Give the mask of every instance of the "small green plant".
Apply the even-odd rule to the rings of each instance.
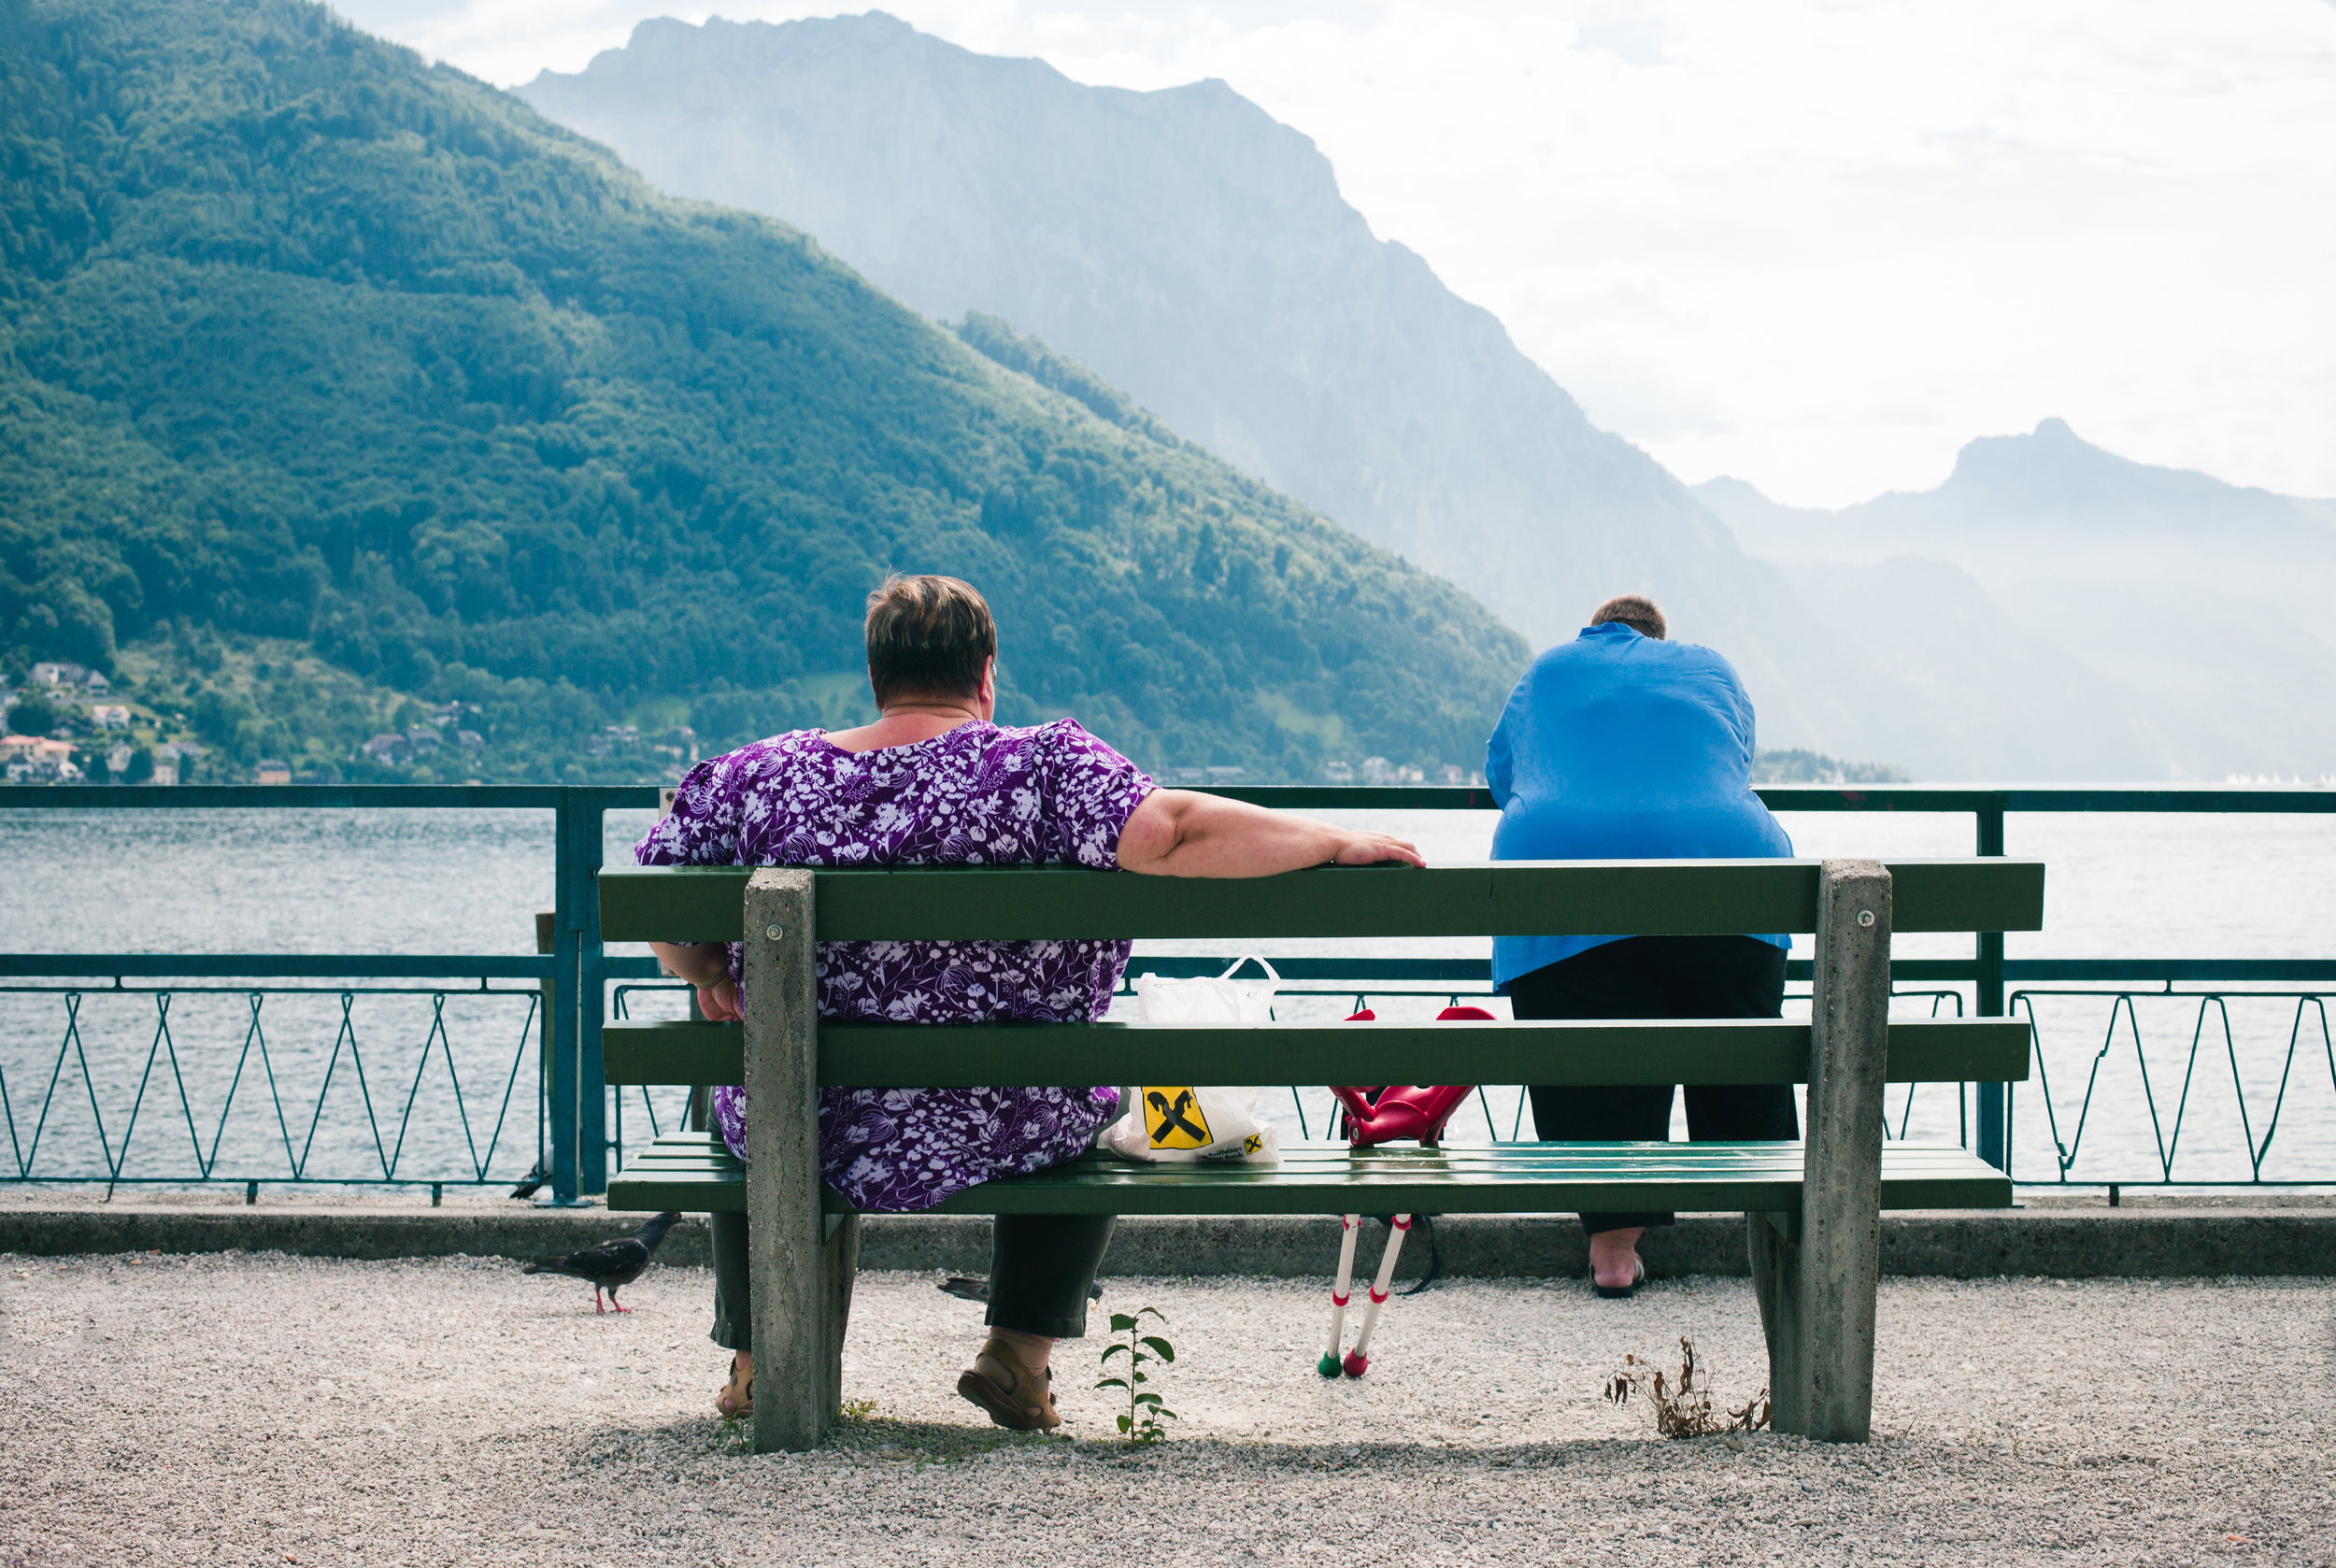
[[[1711,1390],[1698,1384],[1697,1360],[1690,1338],[1680,1338],[1682,1362],[1674,1384],[1661,1370],[1633,1355],[1626,1355],[1624,1367],[1604,1388],[1606,1401],[1620,1407],[1636,1392],[1645,1396],[1654,1408],[1658,1431],[1666,1437],[1683,1439],[1753,1431],[1768,1425],[1772,1416],[1768,1390],[1754,1397],[1739,1409],[1714,1411]]]
[[[843,1400],[839,1405],[836,1418],[839,1423],[853,1424],[864,1422],[874,1412],[876,1402],[870,1398]]]
[[[1141,1319],[1149,1316],[1166,1327],[1166,1318],[1155,1308],[1146,1306],[1134,1314],[1113,1313],[1110,1321],[1113,1335],[1126,1335],[1125,1341],[1116,1339],[1102,1351],[1099,1364],[1107,1375],[1095,1383],[1097,1390],[1117,1389],[1126,1391],[1130,1408],[1116,1418],[1118,1431],[1131,1444],[1149,1445],[1168,1436],[1163,1421],[1177,1418],[1175,1412],[1166,1408],[1161,1395],[1143,1387],[1151,1380],[1143,1368],[1147,1364],[1169,1364],[1175,1361],[1174,1347],[1163,1335],[1141,1333]],[[1124,1353],[1131,1359],[1118,1376],[1111,1376],[1113,1357]]]

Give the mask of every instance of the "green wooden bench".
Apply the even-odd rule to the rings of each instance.
[[[1626,1143],[1291,1150],[1272,1166],[1136,1165],[1095,1156],[1033,1176],[984,1184],[943,1205],[938,1212],[1221,1215],[1677,1210],[1742,1211],[1766,1338],[1776,1429],[1842,1442],[1869,1436],[1881,1209],[2009,1207],[2010,1179],[1959,1147],[1884,1143],[1884,1083],[2013,1081],[2028,1076],[2028,1026],[2008,1020],[1888,1020],[1891,934],[2039,929],[2044,871],[2040,862],[1983,860],[1510,862],[1431,868],[1322,868],[1251,881],[1189,880],[1052,868],[928,868],[851,871],[735,868],[609,869],[599,878],[605,940],[746,941],[746,1024],[611,1023],[605,1032],[605,1079],[612,1084],[744,1083],[750,1100],[748,1166],[705,1132],[662,1137],[610,1181],[611,1208],[748,1211],[757,1358],[757,1448],[816,1446],[837,1410],[859,1220],[819,1178],[816,1095],[819,1087],[1016,1086],[1132,1082],[1808,1083],[1804,1142],[1724,1144]],[[1549,934],[1713,934],[1779,931],[1816,934],[1813,1020],[1186,1025],[1129,1023],[920,1026],[817,1021],[812,941],[848,939],[1399,937]]]

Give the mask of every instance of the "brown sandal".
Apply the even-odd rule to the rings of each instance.
[[[738,1368],[734,1354],[731,1368],[731,1381],[719,1390],[715,1402],[718,1412],[726,1419],[743,1419],[753,1416],[753,1379],[749,1378],[747,1382],[742,1399],[734,1395],[732,1390],[735,1387]]]
[[[1016,1431],[1051,1432],[1062,1423],[1051,1398],[1051,1369],[1033,1376],[986,1344],[972,1367],[961,1373],[956,1388],[960,1395],[983,1409],[996,1425]]]

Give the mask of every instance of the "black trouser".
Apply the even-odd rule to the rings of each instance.
[[[1091,1287],[1115,1225],[1113,1216],[1000,1216],[994,1221],[987,1325],[1057,1338],[1083,1337]],[[716,1284],[714,1342],[724,1348],[751,1351],[752,1318],[746,1216],[740,1212],[711,1215],[711,1239]]]
[[[1781,1015],[1786,957],[1783,948],[1748,936],[1650,936],[1610,942],[1515,978],[1507,987],[1516,1019],[1538,1019],[1774,1018]],[[1675,1085],[1604,1087],[1534,1086],[1530,1089],[1538,1137],[1545,1141],[1666,1140]],[[1688,1086],[1686,1103],[1690,1141],[1791,1140],[1799,1136],[1797,1108],[1790,1085]],[[1674,1215],[1652,1212],[1585,1214],[1579,1217],[1587,1233],[1671,1224]]]

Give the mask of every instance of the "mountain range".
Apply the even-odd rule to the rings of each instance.
[[[487,85],[363,34],[303,0],[0,0],[0,657],[141,668],[140,715],[184,711],[226,754],[360,770],[347,727],[377,723],[378,706],[338,710],[313,677],[312,653],[378,686],[457,709],[484,743],[459,764],[486,777],[635,775],[606,737],[688,727],[709,747],[852,713],[862,700],[861,600],[889,569],[955,572],[988,591],[1004,625],[1000,716],[1014,722],[1074,714],[1147,764],[1246,767],[1251,777],[1316,777],[1330,758],[1471,766],[1526,649],[1473,599],[1161,429],[1110,417],[902,306],[804,234],[768,218],[663,196],[606,152]]]
[[[1875,574],[1925,572],[1984,592],[2036,638],[2116,689],[2147,698],[2165,753],[2223,759],[2233,772],[2313,777],[2336,769],[2336,505],[2232,485],[2206,475],[2132,462],[2083,440],[2064,420],[2045,419],[2030,435],[1976,438],[1963,448],[1944,482],[1927,492],[1893,492],[1837,511],[1780,506],[1740,479],[1716,478],[1694,491],[1753,549],[1808,583],[1872,581]]]
[[[1083,86],[1039,60],[980,56],[876,12],[778,24],[648,21],[576,76],[547,72],[514,92],[548,116],[613,148],[663,191],[783,217],[919,311],[954,321],[971,309],[1001,317],[1124,388],[1177,433],[1375,542],[1462,585],[1537,643],[1571,634],[1615,581],[1689,597],[1706,579],[1720,599],[1733,546],[1681,485],[1636,448],[1591,426],[1573,399],[1515,346],[1493,315],[1453,295],[1412,249],[1375,237],[1315,144],[1216,79],[1150,93]],[[1518,574],[1519,556],[1555,570]]]
[[[2326,605],[2336,508],[2124,461],[2049,420],[2031,435],[1974,441],[1941,487],[1828,513],[1781,507],[1732,479],[1689,489],[1583,413],[1482,311],[1448,292],[1415,253],[1373,235],[1312,144],[1217,82],[1149,94],[1081,87],[1041,64],[971,55],[880,15],[776,26],[645,22],[630,47],[524,90],[547,113],[608,140],[656,181],[490,87],[358,32],[303,0],[0,0],[0,663],[64,658],[112,670],[143,722],[177,716],[229,759],[421,776],[396,746],[356,751],[370,730],[461,718],[463,770],[492,777],[639,776],[645,735],[711,746],[859,711],[858,599],[888,569],[955,570],[989,589],[1006,626],[1003,716],[1079,715],[1148,763],[1316,777],[1332,759],[1468,767],[1528,645],[1561,637],[1609,591],[1654,592],[1682,634],[1727,650],[1759,701],[1763,743],[1900,763],[1922,777],[2191,777],[2336,767]]]
[[[1924,777],[2217,777],[2233,770],[2336,768],[2329,696],[2309,691],[2293,715],[2234,712],[2207,679],[2166,680],[2124,658],[2126,645],[2161,642],[2164,616],[2143,611],[2140,587],[2055,620],[1983,552],[1930,549],[1918,508],[1849,552],[1746,519],[1772,515],[1727,481],[1691,491],[1634,445],[1599,428],[1488,313],[1446,289],[1418,253],[1373,233],[1317,147],[1218,80],[1147,93],[1082,85],[1038,60],[985,57],[875,13],[779,23],[650,21],[576,74],[544,73],[515,92],[551,118],[608,145],[664,191],[781,217],[924,314],[960,323],[992,317],[1087,365],[1168,429],[1466,590],[1539,647],[1571,634],[1600,598],[1625,589],[1652,592],[1681,634],[1727,651],[1759,702],[1763,742],[1899,762]],[[2047,475],[2016,461],[1985,487],[1992,448],[1977,444],[1972,481],[1947,490],[2001,500],[2030,480],[2094,488],[2095,541],[2071,549],[2127,550],[2120,520],[2138,492],[2098,489],[2105,471]],[[2148,592],[2180,592],[2180,573],[2150,577]]]

